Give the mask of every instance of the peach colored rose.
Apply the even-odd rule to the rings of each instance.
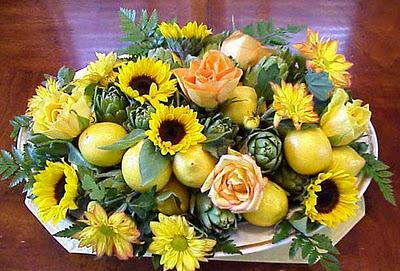
[[[235,66],[231,59],[219,51],[214,50],[210,50],[203,56],[202,60],[198,59],[192,60],[190,64],[190,68],[179,68],[174,70],[173,73],[177,78],[180,86],[186,96],[199,106],[209,108],[215,108],[219,104],[226,101],[231,91],[237,86],[242,75],[243,71]]]
[[[263,189],[268,179],[266,178],[263,179],[261,171],[254,160],[249,155],[243,154],[230,150],[228,154],[222,156],[213,170],[209,175],[201,188],[201,193],[210,190],[208,195],[216,206],[222,209],[227,209],[234,213],[244,213],[257,210],[263,197]]]

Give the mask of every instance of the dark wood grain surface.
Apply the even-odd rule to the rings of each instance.
[[[342,40],[340,50],[355,64],[352,69],[354,94],[369,103],[373,113],[372,120],[377,130],[379,141],[380,157],[394,168],[394,185],[398,202],[400,198],[399,136],[400,128],[400,2],[396,0],[386,1],[368,0],[316,1],[300,0],[252,1],[248,0],[234,1],[230,0],[212,1],[201,0],[183,1],[91,1],[87,0],[73,1],[32,1],[0,0],[0,148],[9,148],[13,143],[8,137],[10,130],[9,121],[14,115],[23,113],[28,99],[42,79],[44,73],[55,73],[62,64],[79,69],[94,58],[94,51],[107,52],[119,48],[121,44],[118,39],[120,34],[117,12],[120,6],[132,8],[158,9],[163,20],[174,16],[182,23],[190,19],[202,21],[217,31],[230,27],[232,14],[238,27],[242,26],[259,18],[272,18],[279,26],[291,23],[307,25],[320,32]],[[150,261],[136,259],[124,262],[111,258],[94,259],[94,257],[68,254],[46,231],[30,213],[23,204],[24,197],[19,189],[9,190],[4,181],[0,186],[0,270],[152,270]],[[366,216],[338,245],[343,270],[400,271],[400,211],[384,201],[374,183],[366,193]],[[202,270],[250,270],[254,271],[269,270],[321,270],[318,266],[310,267],[299,265],[212,262],[202,265]],[[295,40],[302,40],[304,35],[296,35]]]

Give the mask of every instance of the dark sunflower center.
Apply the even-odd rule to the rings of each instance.
[[[323,213],[328,213],[332,211],[335,207],[339,201],[339,193],[338,189],[336,185],[333,181],[329,180],[327,180],[321,183],[321,191],[316,193],[317,197],[317,203],[316,208],[318,212]]]
[[[57,205],[60,202],[65,193],[65,186],[66,182],[65,180],[65,176],[63,176],[58,182],[55,187],[55,198],[57,201]]]
[[[139,76],[131,79],[129,85],[133,90],[137,90],[138,91],[140,96],[149,94],[151,84],[156,82],[153,79],[153,78],[146,76]]]
[[[173,145],[177,144],[183,139],[186,134],[184,126],[179,122],[176,120],[168,120],[162,122],[159,128],[159,132],[160,138],[164,141],[170,141]]]

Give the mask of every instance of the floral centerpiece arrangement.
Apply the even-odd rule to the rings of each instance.
[[[366,151],[368,144],[357,141],[367,133],[371,114],[368,105],[350,95],[351,76],[348,70],[353,64],[337,53],[338,41],[323,38],[308,28],[305,42],[290,45],[286,39],[303,28],[291,25],[286,28],[275,28],[271,22],[259,21],[240,30],[234,29],[215,34],[204,24],[190,21],[183,27],[174,22],[158,22],[157,12],[136,14],[134,10],[120,9],[122,40],[130,44],[120,53],[95,54],[98,58],[77,74],[73,69],[62,67],[56,76],[47,75],[28,103],[27,113],[12,120],[14,138],[20,133],[26,134],[23,149],[1,150],[0,173],[4,179],[11,179],[11,187],[25,182],[24,191],[37,207],[40,221],[55,223],[67,218],[73,221],[73,226],[59,232],[54,236],[77,239],[81,247],[90,247],[100,258],[104,254],[126,260],[136,256],[152,255],[155,267],[163,266],[164,270],[192,271],[218,251],[235,254],[241,252],[230,237],[231,233],[240,229],[241,224],[248,223],[261,227],[275,227],[274,244],[291,237],[290,256],[300,252],[311,264],[319,262],[330,271],[338,269],[337,250],[326,235],[311,233],[320,226],[334,227],[355,214],[359,197],[356,176],[361,173],[375,179],[388,202],[395,204],[388,167]]]

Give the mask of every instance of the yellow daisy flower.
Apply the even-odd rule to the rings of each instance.
[[[56,80],[52,77],[48,79],[47,79],[44,87],[41,85],[36,88],[36,95],[29,99],[27,108],[26,113],[27,115],[31,116],[42,107],[42,102],[53,94],[60,91]]]
[[[74,84],[81,87],[85,87],[91,84],[96,84],[100,85],[104,87],[113,82],[118,74],[114,69],[118,67],[123,63],[119,60],[116,53],[112,52],[106,55],[101,53],[96,52],[96,56],[98,60],[93,62],[90,62],[86,69],[87,69],[83,77],[74,81]]]
[[[170,270],[174,268],[178,271],[194,271],[195,269],[200,267],[199,262],[200,261],[206,262],[209,255],[216,243],[216,240],[201,238],[200,236],[196,236],[194,228],[189,226],[185,218],[181,216],[166,216],[160,213],[159,216],[159,222],[150,222],[150,227],[154,235],[153,240],[149,247],[149,252],[154,254],[161,255],[160,264],[164,266],[164,270]]]
[[[165,38],[172,39],[178,39],[182,38],[191,39],[196,39],[201,40],[208,36],[212,34],[212,30],[205,25],[203,23],[199,24],[195,21],[191,21],[181,28],[177,23],[167,23],[163,22],[159,25],[159,29],[161,33]]]
[[[356,186],[355,187],[356,178],[341,171],[335,172],[331,171],[326,173],[320,173],[317,178],[307,188],[307,194],[304,201],[305,208],[305,214],[313,221],[317,221],[320,223],[329,227],[334,227],[338,224],[345,221],[350,217],[354,215],[357,208],[358,196],[358,192]]]
[[[160,105],[156,108],[156,112],[151,114],[151,118],[149,122],[149,130],[145,133],[153,143],[160,148],[163,155],[169,154],[173,155],[178,152],[182,151],[183,152],[187,151],[190,147],[206,140],[206,137],[201,132],[204,127],[198,123],[197,117],[197,113],[190,109],[189,106],[181,107],[177,107]]]
[[[313,96],[307,93],[306,89],[305,84],[297,84],[293,85],[290,83],[285,83],[283,80],[280,86],[271,82],[272,89],[274,93],[273,98],[274,100],[272,106],[276,112],[274,118],[274,126],[277,127],[282,119],[292,119],[294,125],[296,129],[300,129],[303,123],[317,123],[319,119],[317,114],[314,110],[313,101]]]
[[[160,60],[157,61],[150,58],[143,57],[134,62],[131,61],[119,68],[118,82],[115,84],[127,95],[142,103],[149,101],[153,106],[157,106],[161,100],[161,102],[167,102],[169,97],[173,95],[176,90],[176,79],[171,79],[172,73],[170,69],[170,65],[164,63]]]
[[[138,239],[140,235],[140,233],[132,219],[123,212],[117,212],[108,217],[106,212],[98,202],[90,202],[84,215],[84,219],[79,221],[89,225],[73,237],[79,240],[79,247],[92,247],[98,257],[105,255],[110,256],[114,255],[121,260],[126,260],[133,257],[133,248],[132,244],[139,243]]]
[[[337,54],[338,42],[337,40],[329,40],[324,41],[320,39],[318,33],[308,29],[307,32],[307,39],[305,43],[294,44],[293,46],[308,59],[307,64],[308,68],[316,72],[321,72],[326,71],[329,75],[329,79],[331,80],[335,87],[350,87],[351,83],[351,75],[347,70],[354,65],[346,60],[343,54]]]
[[[212,34],[212,30],[207,28],[207,26],[203,24],[204,23],[199,24],[195,21],[191,21],[193,22],[189,22],[183,27],[182,28],[182,36],[188,39],[197,39],[201,40]]]
[[[41,220],[45,222],[52,220],[54,224],[65,218],[68,210],[74,210],[78,208],[75,202],[75,200],[78,194],[78,178],[74,169],[69,165],[63,162],[53,162],[47,161],[47,167],[34,176],[35,181],[32,192],[37,197],[32,201],[38,206],[38,214]]]
[[[158,26],[159,28],[160,34],[166,38],[171,39],[178,39],[182,38],[182,31],[178,24],[174,22],[175,23],[169,23],[163,22]]]

